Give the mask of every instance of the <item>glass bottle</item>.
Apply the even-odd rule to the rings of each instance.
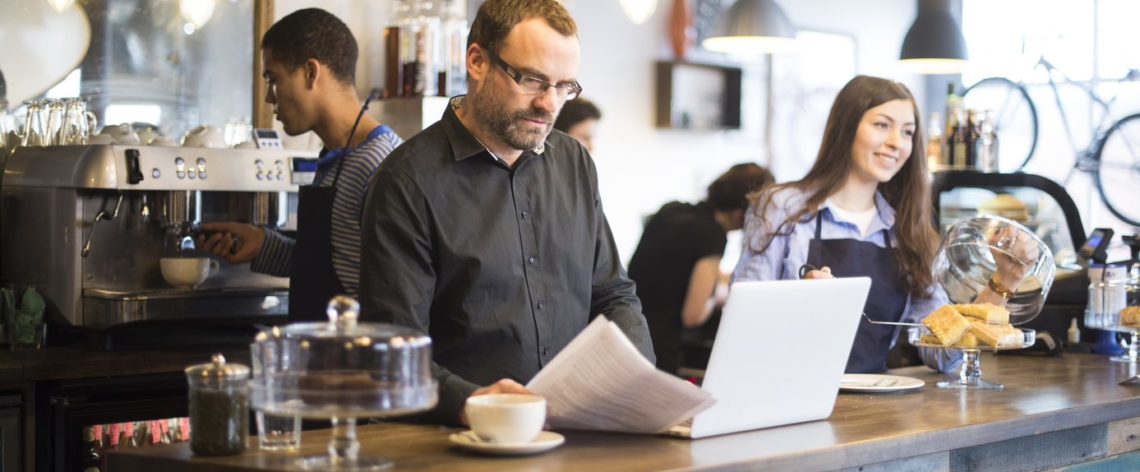
[[[998,138],[994,122],[992,110],[985,110],[978,125],[978,138],[975,143],[978,169],[984,172],[999,172],[998,147]]]
[[[250,368],[240,364],[227,364],[222,354],[213,354],[211,363],[192,366],[186,369],[189,387],[189,420],[191,431],[190,448],[196,455],[211,456],[239,454],[244,451],[249,432],[249,407],[250,403],[248,385]]]
[[[408,12],[400,21],[400,43],[403,84],[403,96],[415,96],[434,95],[438,91],[437,81],[440,35],[440,20],[435,2],[411,0]]]
[[[928,126],[927,149],[928,168],[932,171],[942,170],[943,166],[943,134],[942,117],[940,112],[932,112]]]
[[[948,83],[947,114],[947,124],[945,136],[946,142],[944,161],[948,166],[955,168],[964,168],[966,164],[967,121],[961,98],[955,92],[955,87],[954,83]]]

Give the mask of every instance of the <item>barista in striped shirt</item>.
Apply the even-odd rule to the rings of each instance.
[[[288,135],[297,135],[313,130],[325,144],[313,183],[300,189],[296,239],[268,229],[240,223],[208,223],[201,226],[208,236],[199,237],[199,248],[219,256],[232,264],[250,262],[252,271],[290,278],[289,320],[322,320],[329,297],[339,294],[358,295],[361,210],[369,181],[384,159],[402,140],[390,129],[365,114],[354,87],[355,67],[358,55],[357,43],[346,25],[332,14],[316,8],[298,10],[281,19],[266,32],[261,43],[265,79],[268,85],[265,101],[274,106],[274,113]]]

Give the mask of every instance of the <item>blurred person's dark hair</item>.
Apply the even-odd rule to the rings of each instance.
[[[281,63],[292,70],[302,66],[308,59],[314,59],[328,67],[340,82],[346,85],[353,85],[355,81],[355,70],[359,52],[357,42],[346,24],[334,15],[324,10],[316,8],[306,8],[290,13],[273,24],[263,36],[260,47],[268,52],[273,60]]]
[[[600,120],[602,116],[600,109],[592,102],[582,97],[578,97],[565,103],[553,126],[560,131],[567,132],[576,125],[581,122],[592,119],[595,120]]]
[[[747,208],[749,203],[748,195],[776,182],[770,171],[754,163],[742,163],[733,166],[708,186],[707,191],[707,202],[717,211],[723,211],[742,210]]]

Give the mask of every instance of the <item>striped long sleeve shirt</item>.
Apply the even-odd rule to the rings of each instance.
[[[331,219],[332,265],[341,284],[350,296],[358,295],[361,251],[361,223],[363,203],[371,179],[383,161],[403,141],[394,132],[388,131],[370,139],[347,155],[340,169],[340,178],[336,178],[337,165],[330,165],[318,170],[312,184],[321,187],[330,187],[337,180],[337,190],[334,198]],[[251,263],[251,271],[278,276],[290,276],[295,240],[275,231],[267,231],[264,245]]]

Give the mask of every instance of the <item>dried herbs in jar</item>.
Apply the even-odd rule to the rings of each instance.
[[[233,455],[243,453],[249,434],[249,399],[248,382],[249,368],[240,364],[226,364],[223,356],[215,353],[212,363],[193,366],[186,369],[189,386],[189,417],[191,434],[190,447],[195,454],[205,456]]]

